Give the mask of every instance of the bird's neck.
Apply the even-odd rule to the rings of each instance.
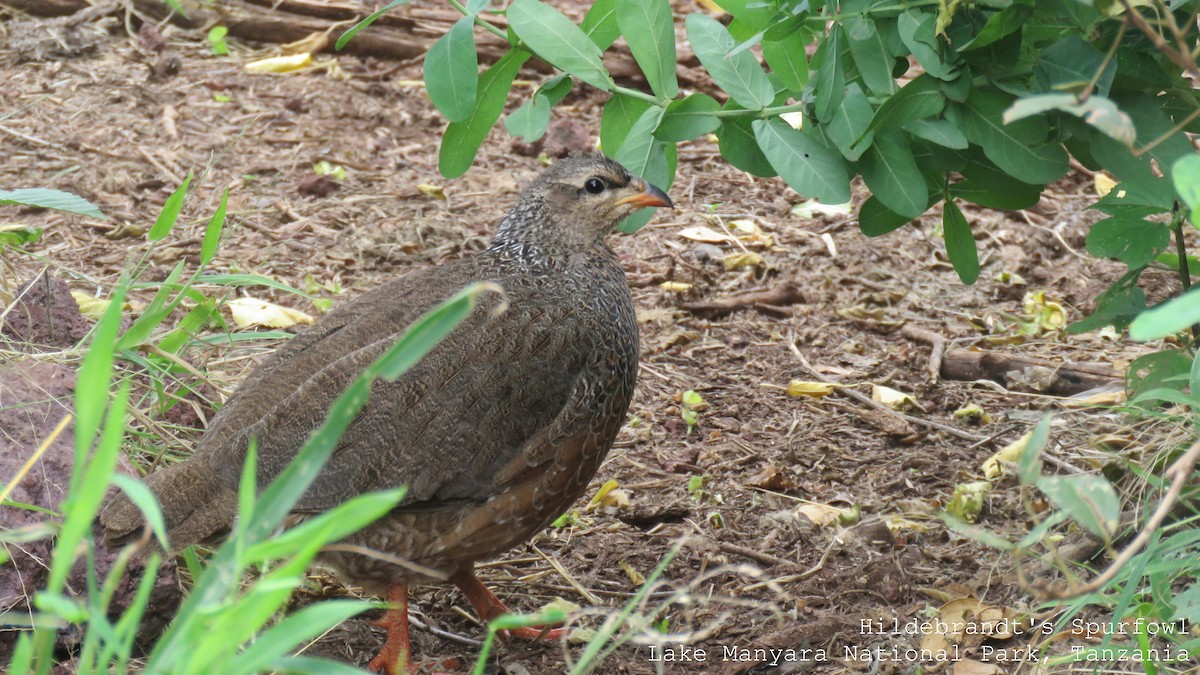
[[[598,255],[605,257],[613,255],[601,237],[586,241],[572,236],[578,230],[558,222],[545,211],[540,203],[530,202],[517,204],[502,220],[489,246],[489,250],[493,255],[525,266],[549,270],[566,268],[580,260]]]

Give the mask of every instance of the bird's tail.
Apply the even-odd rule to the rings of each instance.
[[[236,515],[237,497],[235,492],[224,485],[210,465],[202,458],[197,458],[161,469],[145,478],[145,482],[160,504],[171,549],[174,553],[229,529]],[[104,507],[100,516],[105,538],[111,542],[119,542],[140,536],[145,526],[145,519],[141,510],[123,493],[117,493]]]

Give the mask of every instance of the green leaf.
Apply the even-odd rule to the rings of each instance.
[[[778,174],[772,166],[757,144],[755,133],[751,127],[751,120],[746,117],[723,117],[716,133],[722,157],[734,167],[760,177],[772,177]],[[726,101],[723,110],[742,109],[732,101]]]
[[[1041,455],[1047,443],[1053,415],[1046,414],[1034,429],[1026,443],[1018,462],[1018,475],[1021,484],[1031,486],[1036,484],[1041,474],[1042,468]]]
[[[504,124],[506,130],[511,136],[520,138],[522,142],[529,143],[537,141],[546,133],[551,117],[551,105],[546,96],[536,94],[511,113],[505,117]]]
[[[962,212],[952,199],[944,202],[943,229],[947,254],[961,281],[965,284],[971,285],[977,280],[980,268],[976,244],[970,226]]]
[[[1098,329],[1111,324],[1119,329],[1128,325],[1146,309],[1145,292],[1136,284],[1142,270],[1136,269],[1128,272],[1120,279],[1096,298],[1094,311],[1090,316],[1067,325],[1067,333],[1078,334]]]
[[[1100,95],[1093,95],[1080,104],[1074,94],[1044,94],[1018,99],[1003,114],[1004,123],[1009,124],[1024,118],[1052,110],[1057,110],[1073,114],[1120,143],[1131,146],[1136,141],[1137,133],[1130,117],[1119,109],[1113,101]]]
[[[621,35],[617,20],[617,0],[597,0],[590,7],[581,24],[581,28],[601,51],[608,49]]]
[[[908,83],[895,94],[886,99],[875,112],[865,132],[871,132],[883,129],[898,129],[915,121],[938,115],[945,106],[945,99],[938,85],[938,81],[928,74],[922,74]]]
[[[192,179],[190,172],[181,185],[167,198],[155,223],[151,228],[147,236],[150,241],[157,241],[166,237],[175,226]]]
[[[966,138],[955,124],[943,119],[919,119],[902,126],[904,130],[916,137],[924,139],[943,147],[960,150],[965,150],[969,144]]]
[[[877,237],[891,232],[913,220],[897,214],[889,209],[875,196],[870,196],[861,206],[858,218],[860,229],[865,236],[872,237]]]
[[[228,55],[228,50],[227,36],[228,34],[228,27],[221,25],[215,25],[207,31],[206,40],[209,45],[210,51],[215,55]]]
[[[376,11],[361,21],[356,24],[340,36],[335,43],[335,50],[339,51],[360,31],[366,28],[382,16],[400,5],[406,4],[411,0],[393,0],[392,2]]]
[[[845,35],[855,64],[866,86],[875,94],[881,96],[890,95],[896,91],[896,82],[892,75],[893,60],[875,23],[869,16],[857,15],[847,18],[844,24]]]
[[[231,674],[246,674],[273,671],[272,665],[278,659],[289,656],[298,646],[349,619],[375,606],[374,603],[358,600],[328,600],[309,605],[284,617],[256,638],[252,644],[239,654],[229,668]]]
[[[1191,326],[1200,322],[1200,287],[1156,306],[1139,314],[1130,326],[1130,339],[1145,341],[1163,338],[1187,329]]]
[[[424,60],[424,78],[427,93],[440,113],[451,122],[462,122],[474,113],[479,75],[473,30],[474,25],[472,17],[462,17],[450,29],[431,46]]]
[[[794,31],[776,40],[765,40],[761,47],[764,59],[790,93],[800,94],[809,81],[809,71],[806,53],[806,46],[810,39],[807,33],[800,31]]]
[[[23,188],[9,191],[0,190],[0,205],[14,205],[29,206],[63,211],[102,219],[106,218],[95,205],[83,198],[67,192],[52,189],[36,188]]]
[[[730,57],[730,53],[735,47],[734,40],[726,28],[714,19],[703,14],[693,13],[687,16],[685,24],[687,34],[696,55],[715,82],[739,104],[748,109],[764,108],[773,102],[775,91],[768,78],[753,54],[747,50]]]
[[[843,160],[824,145],[794,129],[781,120],[775,118],[766,120],[754,120],[751,125],[759,148],[774,168],[794,190],[807,197],[816,197],[826,204],[841,204],[850,200],[849,176]]]
[[[958,48],[959,52],[977,49],[991,44],[1019,30],[1025,22],[1033,13],[1033,8],[1023,4],[1013,4],[991,15],[976,35],[970,41]]]
[[[452,122],[447,128],[442,140],[439,155],[439,170],[444,176],[452,178],[463,174],[468,170],[480,146],[502,112],[513,80],[520,67],[530,56],[529,52],[512,49],[480,75],[475,110],[469,118],[461,122]]]
[[[722,108],[717,101],[708,95],[699,93],[674,101],[668,107],[654,135],[663,142],[672,143],[688,141],[713,132],[720,126],[721,120],[714,114]]]
[[[1200,227],[1200,155],[1192,154],[1179,158],[1171,168],[1171,172],[1176,192],[1182,202],[1191,210],[1190,221],[1195,227]]]
[[[651,89],[661,100],[675,99],[679,92],[676,75],[676,49],[671,7],[668,0],[618,0],[617,23],[629,46]]]
[[[1094,158],[1120,180],[1138,184],[1144,187],[1170,192],[1170,185],[1161,185],[1163,179],[1156,176],[1154,162],[1169,179],[1171,169],[1179,158],[1196,153],[1186,135],[1175,127],[1175,122],[1162,111],[1162,98],[1141,93],[1114,93],[1111,97],[1118,107],[1131,118],[1137,133],[1137,144],[1144,146],[1156,144],[1138,157],[1133,157],[1130,148],[1098,133],[1093,134],[1090,145]]]
[[[539,0],[515,0],[506,13],[511,28],[519,38],[544,60],[574,77],[604,91],[610,91],[614,85],[602,62],[600,48],[578,27],[557,10]]]
[[[139,509],[145,517],[163,550],[170,551],[170,547],[162,512],[153,494],[147,486],[143,483],[123,474],[115,474],[112,478],[113,484],[120,488]]]
[[[1070,34],[1039,52],[1034,70],[1037,81],[1044,91],[1062,91],[1081,92],[1095,76],[1099,68],[1104,65],[1105,57],[1102,52],[1075,34]],[[1116,65],[1109,61],[1096,84],[1096,93],[1102,96],[1107,96],[1117,70]]]
[[[1119,525],[1120,509],[1119,499],[1110,482],[1101,476],[1089,475],[1072,475],[1070,476],[1043,476],[1037,482],[1038,488],[1057,506],[1065,512],[1076,522],[1106,542],[1110,542]]]
[[[116,342],[114,349],[120,351],[133,348],[146,342],[151,332],[162,324],[163,320],[174,310],[183,299],[181,294],[176,296],[172,302],[168,304],[167,300],[173,287],[181,276],[186,260],[180,260],[163,282],[149,304],[142,311],[140,315]]]
[[[898,16],[898,29],[902,41],[928,74],[938,79],[947,80],[953,79],[957,74],[955,68],[943,60],[940,54],[941,46],[935,34],[935,18],[934,14],[913,9],[909,9]]]
[[[825,125],[832,120],[844,94],[846,78],[845,74],[846,70],[841,50],[844,33],[841,25],[835,23],[817,49],[813,56],[812,64],[817,70],[817,76],[813,86],[814,110],[817,119]]]
[[[1149,183],[1120,183],[1091,207],[1113,216],[1121,216],[1138,219],[1161,213],[1169,213],[1172,209],[1175,196],[1164,180]]]
[[[870,146],[874,138],[873,132],[866,131],[876,113],[858,83],[851,83],[846,89],[842,101],[825,127],[826,134],[848,161],[857,161]]]
[[[940,511],[938,516],[948,528],[970,539],[999,550],[1009,551],[1014,549],[1014,544],[985,528],[967,523],[945,511]]]
[[[1162,393],[1162,389],[1181,392],[1190,379],[1192,357],[1184,350],[1172,350],[1168,349],[1143,355],[1130,362],[1126,374],[1126,387],[1132,402],[1153,398],[1160,400],[1175,398]]]
[[[654,138],[654,132],[664,113],[663,108],[651,107],[646,110],[634,125],[614,158],[634,174],[663,189],[668,189],[673,181],[675,158],[675,146],[665,144]],[[645,209],[628,216],[617,228],[623,232],[628,233],[635,232],[649,222],[655,212],[651,209]]]
[[[1093,225],[1086,239],[1086,248],[1095,257],[1119,259],[1131,268],[1141,268],[1148,264],[1170,244],[1170,228],[1165,224],[1119,216],[1115,216],[1099,221]]]
[[[1039,201],[1043,186],[1023,182],[1005,173],[981,158],[970,162],[960,170],[965,180],[953,184],[950,189],[953,196],[962,198],[985,207],[1010,210],[1017,210],[1031,207]]]
[[[201,249],[200,267],[205,267],[212,261],[217,251],[226,215],[229,193],[229,189],[225,188],[220,202],[205,231]]]
[[[995,91],[975,91],[965,104],[951,106],[946,110],[971,142],[981,146],[987,158],[1008,174],[1028,182],[1046,184],[1058,179],[1067,171],[1068,156],[1060,144],[1046,142],[1049,127],[1043,118],[1029,118],[1005,125],[1002,119],[1003,112],[1014,101],[1011,96]]]
[[[614,94],[605,105],[601,116],[600,138],[602,151],[609,156],[615,156],[636,121],[650,108],[651,104],[643,100],[619,94]]]
[[[89,448],[98,432],[108,398],[114,358],[114,349],[122,318],[121,313],[125,298],[127,280],[122,277],[114,288],[105,311],[92,334],[92,340],[78,372],[75,390],[75,444],[77,456],[76,466],[82,466],[82,458],[79,453]]]
[[[859,164],[859,169],[871,193],[892,211],[909,219],[915,219],[925,212],[928,202],[928,189],[907,142],[907,134],[894,131],[877,135],[874,142],[866,152]]]

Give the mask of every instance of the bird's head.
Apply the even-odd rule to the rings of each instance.
[[[533,236],[545,244],[575,248],[594,245],[633,211],[643,207],[674,207],[671,199],[659,188],[632,174],[619,163],[602,155],[590,154],[561,159],[545,171],[525,189],[501,226],[501,235],[513,235],[527,241]]]

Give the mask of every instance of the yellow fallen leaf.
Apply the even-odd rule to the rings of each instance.
[[[912,520],[907,519],[899,515],[892,515],[884,522],[890,531],[894,533],[904,531],[911,531],[917,533],[923,533],[928,531],[928,526]]]
[[[588,511],[594,511],[602,509],[616,510],[628,507],[631,503],[628,491],[620,488],[617,480],[609,480],[600,488],[590,501],[586,509]]]
[[[1006,474],[1005,465],[1014,465],[1020,462],[1021,457],[1033,433],[1032,430],[1006,446],[986,460],[980,467],[985,477],[990,480],[997,479]]]
[[[888,387],[880,385],[872,385],[872,399],[895,410],[902,410],[920,409],[919,403],[916,398],[910,395]]]
[[[236,325],[240,327],[258,326],[276,328],[284,328],[299,324],[311,324],[315,320],[311,316],[303,312],[254,298],[242,297],[229,301],[226,305],[229,309]]]
[[[635,569],[631,564],[624,560],[620,560],[619,564],[623,571],[624,571],[634,587],[638,587],[645,583],[645,576]]]
[[[1043,331],[1052,331],[1061,329],[1066,325],[1067,321],[1065,308],[1059,303],[1048,298],[1044,290],[1026,292],[1024,299],[1024,313],[1032,318]]]
[[[756,267],[764,264],[764,260],[762,256],[753,252],[741,252],[730,254],[724,257],[723,262],[724,266],[727,271],[733,271],[747,267]]]
[[[705,226],[694,226],[682,230],[678,232],[678,236],[682,238],[703,243],[717,244],[722,243],[731,243],[735,241],[735,238],[728,234],[722,233]]]
[[[957,485],[953,495],[945,507],[946,511],[960,520],[969,523],[975,522],[981,513],[986,498],[990,492],[992,484],[986,480]]]
[[[429,184],[418,184],[418,190],[425,196],[440,200],[446,200],[447,198],[443,187],[441,186]]]
[[[1103,172],[1098,172],[1093,176],[1095,190],[1098,195],[1103,197],[1110,193],[1113,188],[1117,185],[1117,181],[1107,173]]]
[[[95,297],[81,290],[71,290],[70,293],[75,300],[79,308],[80,313],[85,317],[94,321],[99,321],[109,306],[110,300]]]
[[[303,53],[267,58],[247,63],[244,67],[245,71],[252,73],[285,73],[297,71],[312,65],[312,53]]]
[[[705,12],[715,17],[723,15],[726,12],[713,0],[696,0],[696,4],[705,9]]]
[[[786,388],[786,392],[789,396],[798,397],[806,396],[818,399],[833,393],[837,385],[831,383],[811,381],[806,381],[792,380]]]
[[[966,423],[983,426],[990,423],[992,419],[988,413],[978,404],[972,403],[959,408],[951,414],[954,418]]]
[[[1123,389],[1118,390],[1100,391],[1081,398],[1073,398],[1061,401],[1060,404],[1069,407],[1112,406],[1123,405],[1127,400],[1127,392]]]
[[[682,282],[666,281],[659,284],[661,289],[671,292],[686,292],[692,288],[692,284]]]

